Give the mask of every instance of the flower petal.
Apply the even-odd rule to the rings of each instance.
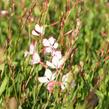
[[[47,89],[50,93],[53,92],[54,84],[55,86],[55,81],[52,81],[47,84]]]
[[[46,78],[48,77],[38,77],[39,82],[42,83],[48,83],[50,81]]]
[[[48,40],[47,39],[43,39],[43,42],[42,42],[44,46],[50,46],[50,44]]]
[[[53,66],[55,65],[50,62],[48,61],[47,60],[46,65],[47,65],[52,68],[53,68],[53,69],[57,67]]]
[[[56,77],[56,73],[53,73],[51,79],[52,82]]]
[[[47,88],[49,92],[53,92],[53,90],[55,86],[59,86],[60,87],[62,83],[57,81],[51,81],[47,84]]]
[[[41,28],[37,23],[35,26],[35,30],[39,32],[40,34]]]
[[[45,53],[51,53],[53,51],[51,47],[46,47],[45,49]]]
[[[51,36],[48,40],[51,46],[52,45],[54,44],[56,39],[52,37]]]
[[[58,68],[61,68],[63,65],[64,64],[62,59],[61,59],[58,64]]]
[[[35,52],[33,55],[32,60],[32,64],[36,64],[40,62],[40,58],[39,54]]]
[[[39,26],[37,23],[35,26],[35,30],[40,34],[38,35],[42,34],[43,36],[44,32],[44,27],[43,26]]]
[[[57,42],[52,46],[56,49],[58,48],[58,43]]]
[[[64,90],[66,88],[64,84],[61,84],[61,89]]]
[[[57,68],[58,68],[59,60],[55,55],[52,59],[52,64]]]
[[[53,51],[52,54],[52,56],[55,56],[59,59],[63,58],[62,57],[61,51]]]
[[[34,30],[32,30],[32,35],[39,36],[39,34]]]
[[[48,78],[50,80],[52,76],[52,74],[51,70],[47,69],[46,68],[44,76]]]

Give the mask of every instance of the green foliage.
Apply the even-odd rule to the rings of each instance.
[[[7,96],[10,100],[14,96],[17,102],[18,109],[94,109],[109,109],[109,5],[108,0],[81,0],[77,3],[78,0],[22,0],[5,0],[1,0],[0,2],[0,58],[1,56],[0,65],[0,109],[9,109],[6,106],[7,100]],[[67,32],[76,29],[76,21],[78,17],[81,22],[81,27],[79,31],[78,37],[75,43],[72,47],[76,47],[75,53],[66,61],[65,66],[60,72],[62,75],[70,71],[73,75],[72,77],[75,81],[76,85],[73,89],[70,87],[62,92],[59,87],[55,87],[53,94],[48,92],[45,85],[39,83],[38,76],[43,76],[45,69],[40,65],[35,65],[33,66],[29,64],[30,60],[29,58],[24,58],[24,53],[27,49],[32,39],[37,40],[38,44],[38,49],[41,53],[42,44],[41,46],[41,37],[36,38],[30,33],[34,29],[34,25],[37,23],[46,27],[44,37],[48,37],[52,35],[57,39],[60,44],[60,48],[64,54],[67,48],[71,47],[70,39],[73,35],[70,33],[66,35]],[[9,13],[5,15],[1,15],[1,10],[5,10]],[[69,5],[70,11],[67,10],[67,1],[70,1]],[[65,41],[62,43],[61,38]],[[48,5],[46,6],[47,1]]]

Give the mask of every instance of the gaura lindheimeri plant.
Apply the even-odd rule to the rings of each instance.
[[[42,43],[44,47],[44,56],[46,53],[51,55],[48,56],[52,57],[50,59],[52,60],[46,60],[46,65],[44,66],[47,66],[43,77],[38,77],[38,79],[40,83],[45,83],[43,84],[47,85],[47,89],[49,92],[53,92],[54,87],[56,86],[60,86],[62,90],[66,89],[68,87],[69,79],[69,75],[72,76],[69,73],[65,75],[62,77],[62,81],[60,82],[61,81],[57,81],[55,80],[56,76],[56,73],[54,73],[49,69],[47,68],[49,67],[53,69],[57,69],[61,68],[64,63],[63,63],[65,59],[64,58],[66,57],[62,57],[62,54],[60,50],[58,50],[58,43],[57,43],[55,38],[51,37],[47,39],[45,38]],[[29,51],[25,53],[25,56],[28,55],[32,56],[31,63],[32,65],[36,64],[40,64],[43,65],[40,63],[44,63],[43,64],[45,63],[41,62],[41,59],[39,53],[38,55],[38,51],[34,50],[36,49],[35,42],[33,42],[30,44]],[[43,27],[38,25],[39,24],[36,24],[35,28],[36,29],[32,31],[32,34],[38,36],[42,34],[43,36],[44,32],[44,28]],[[72,82],[71,80],[70,83]]]
[[[45,48],[44,49],[45,53],[51,53],[57,49],[58,47],[58,43],[55,41],[57,40],[52,37],[48,38],[50,39],[43,39],[43,45]]]
[[[45,30],[43,26],[39,26],[37,23],[35,26],[35,28],[36,29],[32,30],[32,35],[37,36],[44,35]]]

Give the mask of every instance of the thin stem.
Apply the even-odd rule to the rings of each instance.
[[[44,109],[46,109],[48,105],[51,95],[51,92],[48,97],[47,102],[45,105]]]
[[[34,65],[31,69],[29,78],[28,79],[25,85],[26,88],[28,84],[32,77],[31,73],[32,73],[34,69]]]

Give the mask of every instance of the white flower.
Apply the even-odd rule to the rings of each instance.
[[[51,62],[47,61],[46,64],[50,67],[54,69],[54,68],[59,69],[57,68],[61,68],[62,64],[62,60],[61,62],[62,56],[61,51],[54,51],[52,54],[53,58],[52,56],[52,61]]]
[[[46,64],[50,67],[54,69],[56,68],[57,69],[61,67],[61,62],[58,58],[54,56],[52,59],[52,62],[46,61]]]
[[[47,69],[46,68],[45,73],[43,77],[39,77],[38,79],[40,83],[44,83],[48,84],[49,82],[54,80],[56,76],[56,74],[51,72],[51,70]]]
[[[44,33],[45,31],[43,26],[39,26],[37,23],[35,26],[35,28],[36,29],[32,30],[32,34],[36,36],[44,35]]]
[[[34,54],[33,52],[32,58],[32,62],[31,60],[32,65],[37,64],[40,62],[40,57],[38,53],[36,51]]]
[[[56,41],[57,40],[52,37],[48,38],[50,39],[43,39],[43,44],[45,47],[45,53],[52,53],[56,48],[57,50],[58,44]]]
[[[59,59],[63,58],[62,57],[61,51],[53,51],[52,54],[53,57],[57,57]]]

